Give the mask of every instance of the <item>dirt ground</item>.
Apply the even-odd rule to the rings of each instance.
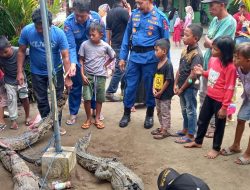
[[[108,102],[104,104],[103,113],[105,117],[105,121],[106,128],[100,131],[94,126],[87,130],[80,129],[81,123],[85,120],[85,115],[82,108],[75,125],[69,127],[65,127],[67,131],[66,135],[62,137],[62,145],[69,146],[74,146],[77,139],[85,135],[90,131],[92,132],[92,138],[89,149],[92,154],[105,157],[116,157],[139,176],[141,177],[145,185],[145,190],[157,190],[157,178],[161,170],[167,167],[171,167],[175,169],[180,173],[187,172],[200,177],[207,182],[212,190],[242,190],[249,189],[250,184],[249,177],[250,166],[240,166],[233,163],[238,155],[226,157],[220,156],[214,160],[209,160],[202,156],[211,148],[212,143],[212,139],[205,139],[204,144],[202,149],[186,149],[181,145],[174,143],[174,138],[170,137],[163,140],[154,140],[149,132],[152,130],[144,130],[143,124],[145,113],[145,109],[139,109],[134,113],[132,113],[132,120],[127,128],[122,129],[118,127],[119,120],[122,115],[122,103],[114,103]],[[112,189],[110,183],[98,181],[93,175],[78,165],[71,173],[71,180],[75,189],[84,190],[108,190]],[[182,128],[182,120],[179,102],[179,97],[174,96],[172,106],[172,126],[175,131]],[[13,189],[13,185],[10,173],[9,174],[0,163],[0,189]],[[24,153],[28,155],[38,156],[40,151],[46,146],[51,137],[50,132],[42,141],[34,145]],[[234,122],[227,126],[223,143],[223,147],[231,144],[234,136],[235,126]],[[4,137],[13,136],[21,133],[27,128],[23,126],[18,131],[14,131],[7,128],[0,133],[0,137]],[[242,148],[245,149],[248,141],[250,129],[247,127],[242,140]],[[40,168],[32,165],[29,165],[35,174],[40,175]],[[20,114],[20,126],[24,121],[24,114],[21,109]],[[66,105],[63,120],[64,124],[67,117],[67,107]],[[155,114],[155,127],[159,127],[159,123]],[[36,105],[32,105],[32,110],[36,109]],[[243,90],[239,87],[238,94]],[[32,115],[35,115],[36,111],[32,111]],[[238,105],[242,102],[239,100]]]
[[[143,129],[143,125],[146,109],[139,109],[134,113],[132,113],[132,120],[127,128],[121,129],[118,124],[123,112],[123,102],[115,103],[108,102],[103,104],[103,114],[105,117],[105,129],[99,130],[94,126],[87,130],[80,129],[80,126],[86,117],[82,105],[76,124],[72,126],[67,126],[64,124],[68,116],[68,105],[65,106],[63,114],[63,126],[67,130],[67,134],[62,137],[62,145],[67,146],[74,146],[77,139],[84,136],[90,131],[92,132],[92,139],[88,151],[95,155],[105,157],[116,157],[126,166],[135,172],[143,181],[145,185],[145,190],[157,190],[157,179],[159,174],[164,168],[169,167],[173,168],[180,173],[190,173],[203,179],[209,186],[211,190],[244,190],[249,189],[250,185],[249,175],[250,169],[250,165],[246,166],[242,166],[238,165],[233,162],[239,155],[235,155],[227,157],[220,156],[214,160],[209,160],[203,156],[212,147],[212,139],[205,139],[202,149],[186,149],[181,145],[174,142],[175,138],[171,137],[161,140],[154,140],[151,135],[149,130]],[[82,190],[112,190],[111,186],[109,182],[98,181],[94,175],[77,165],[71,173],[71,180],[75,189]],[[172,103],[172,128],[179,131],[182,127],[182,118],[178,96],[174,96]],[[39,154],[48,143],[53,133],[48,133],[41,141],[25,151],[25,155],[39,156]],[[0,189],[7,190],[13,189],[11,174],[6,171],[0,163]],[[0,133],[0,137],[16,136],[27,129],[24,125],[24,113],[20,106],[20,115],[19,124],[22,125],[19,130],[14,131],[7,128]],[[229,146],[232,142],[234,137],[236,122],[232,122],[226,129],[222,147]],[[172,61],[175,69],[178,68],[178,62],[180,55],[180,48],[171,49]],[[247,126],[242,141],[242,147],[244,151],[248,142],[250,130]],[[29,164],[32,171],[39,176],[41,175],[41,168]],[[237,109],[241,103],[240,95],[243,89],[240,86],[237,91],[238,96]],[[37,112],[35,103],[33,104],[31,113],[33,117]],[[155,112],[155,123],[154,128],[159,127],[159,123]]]

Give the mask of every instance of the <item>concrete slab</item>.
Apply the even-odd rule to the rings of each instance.
[[[49,148],[47,152],[46,151],[42,157],[42,175],[44,178],[47,174],[47,180],[52,180],[59,179],[63,181],[65,181],[69,178],[70,174],[71,170],[72,171],[76,164],[76,152],[75,147],[62,147],[62,151],[61,153],[57,153],[55,152],[55,148]]]

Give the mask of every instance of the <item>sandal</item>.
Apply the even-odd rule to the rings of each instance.
[[[176,132],[176,135],[181,137],[186,135],[185,132],[184,134],[182,130],[180,130]]]
[[[165,133],[161,133],[153,136],[153,138],[158,140],[163,139],[167,137],[171,136],[171,134],[167,132],[163,132]]]
[[[0,131],[4,130],[7,126],[6,124],[0,124]]]
[[[241,165],[246,165],[250,164],[250,160],[247,159],[242,156],[239,157],[239,159],[238,157],[236,161],[235,159],[235,163]]]
[[[62,128],[60,128],[60,135],[62,136],[66,134],[66,130]]]
[[[228,147],[224,148],[220,151],[220,153],[221,155],[226,156],[233,155],[234,154],[241,153],[241,149],[239,150],[232,150]]]
[[[152,131],[151,132],[152,135],[157,135],[161,134],[161,128],[157,128]]]
[[[175,143],[182,144],[184,144],[189,143],[194,141],[190,138],[185,136],[178,138],[175,140]]]
[[[75,115],[71,115],[70,117],[66,122],[67,125],[72,125],[76,123],[76,120],[77,116]]]
[[[102,129],[105,128],[104,123],[100,121],[101,122],[95,123],[94,124],[98,129]]]
[[[11,124],[10,129],[17,130],[18,128],[17,124],[14,128]]]
[[[26,126],[30,126],[32,124],[31,120],[26,120],[25,123]]]
[[[92,122],[90,121],[86,121],[82,124],[81,128],[84,129],[88,129],[92,124]]]

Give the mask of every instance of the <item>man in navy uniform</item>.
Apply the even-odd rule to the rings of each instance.
[[[129,59],[128,61],[128,65],[126,69],[125,77],[126,86],[124,96],[124,114],[119,124],[120,127],[126,127],[130,120],[131,107],[134,105],[136,94],[137,87],[140,79],[143,78],[145,87],[146,95],[146,101],[147,111],[144,124],[144,128],[149,129],[153,126],[154,122],[153,118],[155,103],[154,97],[152,91],[153,81],[153,77],[155,73],[157,66],[158,60],[155,55],[154,51],[154,47],[155,43],[158,39],[164,38],[168,40],[169,38],[168,20],[167,20],[166,16],[153,5],[153,0],[136,0],[137,9],[133,10],[124,35],[120,55],[120,60],[119,64],[121,68],[121,70],[125,70],[125,61],[127,60],[129,52],[129,47],[131,46]]]
[[[101,18],[100,18],[99,14],[93,11],[90,11],[90,0],[75,0],[73,3],[73,13],[66,18],[64,25],[64,31],[66,35],[69,45],[70,58],[71,66],[71,70],[75,70],[75,76],[72,77],[73,87],[70,92],[69,97],[69,104],[70,118],[65,122],[69,125],[74,124],[80,107],[82,94],[82,80],[80,70],[80,65],[78,61],[78,53],[81,43],[89,39],[89,27],[92,22],[101,22]],[[104,28],[104,40],[106,37]]]

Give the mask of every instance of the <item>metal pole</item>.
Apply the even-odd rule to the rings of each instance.
[[[53,117],[53,121],[55,140],[55,148],[57,153],[62,151],[61,146],[61,139],[59,129],[58,113],[57,104],[56,93],[55,86],[53,82],[53,77],[52,73],[53,69],[53,63],[52,58],[51,43],[49,29],[48,19],[47,14],[46,0],[40,0],[40,7],[42,18],[43,35],[44,39],[46,54],[47,67],[48,71],[49,83],[51,99],[51,105],[52,109],[51,109]]]

